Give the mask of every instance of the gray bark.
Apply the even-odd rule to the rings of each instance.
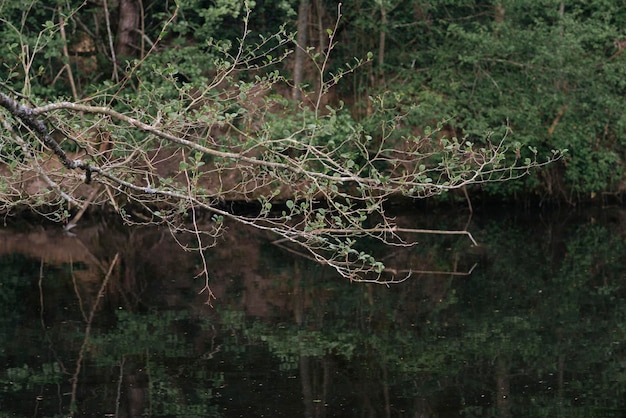
[[[292,99],[296,101],[300,99],[300,85],[303,80],[304,66],[304,62],[306,58],[307,30],[309,15],[310,0],[301,0],[298,11],[298,17],[296,43],[294,70],[293,78],[294,84],[292,92]]]

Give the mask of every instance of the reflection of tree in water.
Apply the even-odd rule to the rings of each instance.
[[[3,272],[16,271],[7,279],[3,280],[0,294],[8,296],[4,308],[17,314],[16,306],[29,306],[22,320],[15,318],[3,326],[7,331],[18,324],[29,332],[26,341],[5,348],[18,367],[9,367],[0,382],[11,386],[15,391],[9,398],[16,409],[33,407],[15,401],[20,395],[19,391],[41,388],[36,407],[42,410],[54,410],[53,404],[63,405],[61,411],[78,413],[82,411],[115,412],[115,416],[140,416],[146,411],[178,411],[184,414],[193,398],[177,389],[187,386],[190,378],[180,376],[181,370],[169,370],[169,362],[189,355],[214,337],[208,328],[198,334],[195,345],[187,346],[188,338],[184,337],[190,330],[189,321],[194,322],[186,310],[175,316],[157,313],[154,309],[160,305],[174,302],[181,307],[180,286],[192,286],[191,262],[177,263],[176,254],[168,254],[168,244],[178,249],[177,244],[160,241],[161,232],[153,229],[140,232],[117,233],[100,225],[78,231],[79,237],[36,230],[8,235],[1,252],[23,251],[27,256],[10,256]],[[178,272],[184,278],[174,288],[178,300],[163,296],[155,301],[148,299],[161,291],[173,293],[159,269],[165,268],[175,276]],[[49,366],[32,359],[41,357],[39,345],[31,343],[42,339],[52,362]],[[163,385],[173,389],[153,399],[147,396]],[[102,397],[91,394],[94,387],[100,387],[108,396]],[[198,393],[201,399],[198,404],[206,404],[208,390]],[[45,385],[53,383],[58,385],[57,391]],[[21,364],[34,364],[23,371]],[[28,298],[16,297],[18,291]],[[201,369],[194,366],[194,371],[199,374]],[[29,356],[23,352],[36,353]]]
[[[457,287],[459,302],[447,320],[450,334],[456,335],[469,365],[461,375],[468,376],[467,383],[478,373],[489,370],[495,378],[465,393],[483,412],[495,407],[495,416],[547,415],[572,414],[575,408],[585,408],[585,416],[619,416],[624,400],[614,383],[620,379],[615,367],[619,362],[619,346],[614,343],[623,340],[623,335],[616,335],[616,329],[622,328],[624,321],[623,290],[620,284],[624,269],[622,258],[624,247],[620,233],[621,225],[613,223],[600,224],[588,214],[593,223],[579,220],[576,224],[568,223],[556,216],[553,221],[537,225],[494,221],[486,225],[481,235],[489,250],[486,268],[477,270],[470,280]],[[486,392],[496,395],[486,404],[479,404]]]
[[[135,280],[106,293],[95,316],[78,384],[77,405],[79,413],[119,412],[122,417],[136,414],[194,416],[269,415],[279,410],[295,416],[457,416],[460,410],[467,416],[552,416],[582,413],[586,416],[620,416],[623,410],[625,315],[622,286],[624,245],[619,234],[622,223],[608,223],[597,217],[595,223],[521,223],[479,217],[473,230],[483,246],[481,263],[470,277],[422,275],[392,288],[351,284],[307,261],[285,258],[283,251],[242,232],[231,231],[232,240],[248,240],[235,251],[230,240],[208,252],[219,297],[216,309],[202,308],[204,300],[193,277],[195,259],[186,253],[167,254],[169,242],[159,240],[158,230],[118,236],[91,235],[87,241],[103,265],[110,266],[116,250],[120,252],[120,263],[134,263]],[[70,382],[81,344],[85,341],[85,324],[76,295],[80,293],[84,310],[88,315],[105,274],[83,283],[69,266],[45,264],[39,293],[40,261],[24,257],[2,258],[2,310],[10,320],[0,321],[0,335],[7,343],[0,360],[8,369],[0,372],[0,386],[15,389],[0,395],[2,405],[22,399],[23,416],[32,410],[32,399],[42,395],[38,410],[67,410]],[[445,240],[431,248],[440,247],[442,259],[450,260],[451,242]],[[423,250],[425,263],[443,263],[434,252]],[[39,294],[43,295],[45,329],[41,327]],[[124,280],[112,274],[110,283]],[[122,266],[112,270],[122,275]]]
[[[549,225],[521,226],[483,220],[485,225],[481,240],[486,245],[481,266],[470,278],[454,279],[441,301],[420,301],[419,279],[409,285],[376,292],[373,299],[364,287],[341,289],[313,274],[304,275],[300,285],[310,293],[316,289],[327,297],[316,298],[297,314],[295,324],[279,330],[259,324],[250,327],[246,335],[254,334],[258,340],[267,342],[271,352],[284,361],[284,368],[304,368],[289,359],[306,358],[305,372],[300,377],[316,375],[318,380],[310,378],[310,387],[325,386],[316,392],[305,386],[304,393],[318,393],[316,401],[337,405],[350,399],[376,416],[386,416],[386,410],[412,410],[425,416],[445,411],[463,411],[470,416],[568,415],[580,410],[587,416],[620,416],[624,408],[623,389],[624,321],[623,290],[620,284],[624,267],[621,258],[625,249],[615,224]],[[305,343],[307,355],[302,354],[303,345],[293,343],[294,336]],[[359,297],[341,298],[347,293],[358,293]],[[350,382],[346,391],[342,379]],[[333,365],[328,380],[328,364]]]

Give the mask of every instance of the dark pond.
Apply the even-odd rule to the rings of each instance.
[[[478,264],[471,275],[421,273],[393,287],[348,283],[329,271],[271,244],[271,238],[250,230],[232,226],[222,241],[207,251],[212,289],[217,297],[212,307],[204,305],[203,279],[193,279],[200,268],[199,256],[182,250],[166,230],[127,228],[108,222],[81,225],[71,237],[54,227],[12,225],[0,231],[0,417],[110,416],[121,417],[615,417],[626,416],[626,211],[616,207],[585,211],[517,212],[505,207],[475,214],[468,227],[481,246],[473,248],[466,238],[424,236],[409,252],[395,249],[386,256],[388,265],[422,271],[463,272]],[[468,215],[428,209],[400,216],[398,220],[415,227],[463,229]]]

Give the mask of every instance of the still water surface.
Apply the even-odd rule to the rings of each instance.
[[[348,283],[329,271],[272,245],[270,236],[232,226],[222,241],[207,252],[215,299],[212,307],[206,306],[202,279],[193,279],[200,267],[198,256],[182,250],[166,231],[125,227],[105,222],[81,225],[72,237],[51,226],[12,225],[0,231],[0,417],[120,416],[124,417],[620,417],[626,414],[626,335],[625,266],[626,211],[616,208],[574,211],[518,213],[507,207],[476,214],[467,226],[481,245],[477,247],[460,237],[420,237],[420,244],[409,251],[394,250],[386,255],[386,263],[400,269],[462,273],[478,263],[470,276],[422,273],[392,287]],[[463,229],[467,215],[429,210],[398,216],[406,226]]]

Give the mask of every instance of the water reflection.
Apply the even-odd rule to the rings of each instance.
[[[204,284],[193,278],[199,267],[197,256],[182,250],[166,231],[123,227],[108,223],[81,226],[74,237],[40,227],[0,232],[0,416],[67,416],[294,417],[355,416],[404,417],[623,416],[626,409],[626,308],[624,300],[624,212],[614,209],[573,214],[484,214],[473,219],[470,228],[482,246],[474,249],[457,237],[426,237],[408,253],[391,253],[388,259],[430,270],[462,271],[479,261],[471,277],[422,274],[394,287],[347,283],[326,270],[268,244],[268,237],[232,226],[222,242],[207,252],[217,300],[212,308],[205,306],[206,296],[197,294]],[[420,223],[420,227],[458,229],[456,213],[429,214],[427,226],[414,214],[403,221]]]

